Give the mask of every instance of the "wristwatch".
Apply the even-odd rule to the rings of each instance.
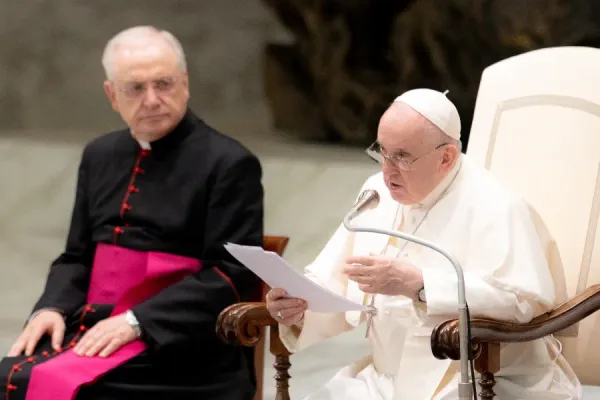
[[[138,321],[134,313],[130,310],[129,310],[125,312],[125,318],[127,323],[131,326],[135,333],[136,337],[136,338],[140,338],[142,334],[140,326]]]
[[[418,292],[418,300],[421,302],[426,303],[426,298],[425,289],[423,286]]]

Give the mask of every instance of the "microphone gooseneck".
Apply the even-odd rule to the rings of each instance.
[[[462,267],[456,258],[438,246],[431,242],[403,232],[389,230],[376,228],[356,227],[351,224],[351,220],[357,216],[367,208],[374,207],[379,203],[380,196],[376,190],[369,189],[362,192],[356,203],[344,218],[343,223],[347,230],[353,232],[362,232],[382,234],[395,237],[419,244],[429,248],[437,252],[446,258],[453,266],[457,275],[458,293],[458,309],[460,348],[460,359],[461,379],[458,387],[460,400],[472,400],[474,395],[469,376],[469,346],[470,348],[469,331],[470,319],[468,315],[468,308],[466,300],[464,276]]]

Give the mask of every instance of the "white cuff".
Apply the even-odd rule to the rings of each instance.
[[[292,353],[297,352],[331,337],[335,336],[349,329],[349,327],[346,323],[344,317],[344,313],[319,313],[307,310],[304,315],[302,328],[279,325],[279,335],[282,342],[287,349]]]

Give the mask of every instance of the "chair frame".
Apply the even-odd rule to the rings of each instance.
[[[289,389],[289,369],[291,365],[289,358],[291,354],[285,347],[279,338],[278,324],[270,315],[266,308],[265,299],[266,293],[271,289],[264,282],[261,289],[261,302],[236,303],[223,310],[218,317],[216,331],[219,338],[226,343],[233,345],[238,345],[250,347],[255,347],[254,363],[257,383],[256,393],[253,400],[262,400],[264,384],[264,366],[266,335],[266,329],[270,326],[270,336],[269,345],[270,351],[275,357],[274,366],[277,372],[275,376],[276,384],[276,400],[290,400]],[[273,251],[282,257],[290,238],[283,236],[265,236],[263,247],[266,251]]]

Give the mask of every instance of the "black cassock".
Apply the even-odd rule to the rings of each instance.
[[[79,169],[75,203],[65,251],[52,263],[44,291],[34,309],[55,308],[65,312],[68,330],[63,347],[72,346],[86,301],[96,243],[109,243],[135,250],[164,252],[200,259],[204,265],[202,270],[170,286],[132,309],[140,324],[148,350],[109,372],[93,384],[83,387],[77,396],[77,400],[106,399],[174,399],[244,400],[252,398],[255,388],[250,351],[221,343],[215,333],[216,318],[224,308],[238,301],[255,300],[260,284],[257,277],[231,257],[222,245],[228,242],[262,247],[263,237],[263,192],[260,163],[256,157],[236,141],[212,129],[189,110],[175,130],[160,140],[151,143],[151,152],[144,151],[128,130],[114,132],[95,139],[85,147]],[[0,363],[0,399],[24,400],[31,367],[54,357],[46,337],[38,347],[34,359],[25,357],[5,358]],[[110,306],[98,306],[96,312],[84,317],[88,327],[110,313]]]

